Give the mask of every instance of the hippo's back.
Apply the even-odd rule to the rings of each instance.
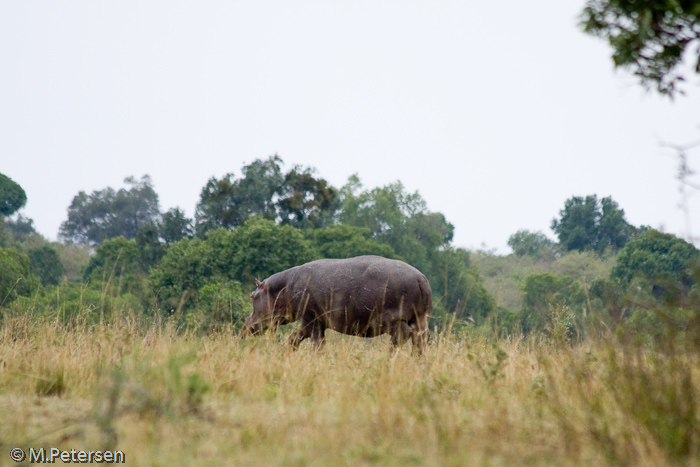
[[[363,329],[398,320],[403,320],[410,324],[418,317],[425,316],[430,313],[432,307],[430,286],[424,275],[415,268],[401,261],[375,256],[361,256],[347,259],[324,259],[311,262],[288,270],[288,292],[295,312],[310,319],[324,319],[329,327],[345,333],[350,329]]]

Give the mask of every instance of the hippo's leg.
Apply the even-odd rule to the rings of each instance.
[[[301,342],[305,339],[309,337],[309,334],[307,333],[305,328],[301,327],[292,332],[290,336],[288,342],[293,349],[297,349]]]
[[[315,347],[322,347],[324,343],[324,336],[325,328],[321,323],[317,322],[314,323],[302,322],[299,328],[290,335],[289,344],[296,349],[304,339],[310,338]]]
[[[399,348],[408,340],[412,333],[411,327],[404,321],[398,321],[392,324],[391,341],[395,348]]]
[[[429,334],[428,319],[426,315],[424,315],[417,318],[415,322],[411,324],[411,339],[414,346],[418,351],[419,354],[422,354],[424,349],[428,346]]]
[[[324,348],[325,340],[325,328],[319,326],[315,326],[311,332],[311,341],[314,347],[318,349]]]

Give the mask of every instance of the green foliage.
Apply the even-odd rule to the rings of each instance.
[[[100,284],[91,284],[63,281],[59,285],[40,288],[35,294],[29,297],[20,297],[10,305],[15,314],[50,318],[66,324],[73,323],[96,324],[107,319],[115,319],[121,316],[128,315],[141,314],[143,309],[142,301],[132,293],[122,291],[118,294],[108,294]]]
[[[613,50],[612,58],[615,66],[631,69],[645,87],[655,86],[658,92],[672,97],[677,90],[677,84],[684,79],[678,70],[688,45],[700,42],[700,0],[588,0],[581,16],[581,24],[585,32],[608,40]],[[695,73],[700,73],[700,56],[696,53]]]
[[[145,270],[142,260],[142,255],[135,240],[128,240],[123,237],[117,237],[105,241],[102,245],[97,248],[94,255],[90,259],[84,273],[84,280],[102,288],[102,292],[114,297],[124,293],[130,293],[140,296],[145,295],[144,288]]]
[[[11,238],[11,234],[8,230],[6,220],[4,216],[0,216],[0,248],[5,248],[10,246]]]
[[[484,287],[475,268],[470,267],[470,256],[466,250],[460,249],[447,248],[434,253],[433,273],[430,278],[431,287],[433,292],[433,304],[443,308],[451,315],[455,316],[457,320],[464,321],[470,318],[477,324],[482,324],[488,316],[496,310],[496,304],[494,300]]]
[[[65,279],[73,281],[82,280],[83,275],[83,271],[89,262],[90,256],[90,247],[86,245],[69,244],[59,243],[52,243],[51,245],[57,252],[64,268],[64,275]]]
[[[60,281],[64,273],[64,267],[57,251],[47,243],[42,246],[29,249],[27,253],[30,260],[31,271],[35,275],[40,278],[43,286],[53,285],[57,285]]]
[[[167,246],[170,245],[184,238],[192,238],[194,235],[193,223],[191,219],[187,218],[184,213],[180,208],[173,208],[164,213],[159,227],[159,234]]]
[[[390,247],[398,257],[420,270],[427,276],[433,290],[436,319],[445,313],[454,315],[461,321],[471,318],[480,324],[496,307],[495,302],[483,286],[476,269],[470,267],[469,253],[462,249],[455,249],[450,246],[454,228],[445,218],[443,214],[428,211],[425,202],[418,192],[408,194],[400,182],[371,190],[363,190],[358,176],[352,176],[341,192],[343,204],[339,217],[340,223],[369,230],[373,239]]]
[[[313,169],[294,166],[287,174],[282,171],[282,159],[275,155],[265,160],[256,160],[243,168],[240,180],[229,174],[220,180],[212,178],[203,189],[196,213],[198,240],[194,242],[191,222],[179,208],[165,212],[160,222],[156,195],[147,176],[139,183],[127,178],[133,188],[116,192],[110,188],[87,195],[83,192],[74,198],[67,221],[61,227],[61,238],[98,246],[96,252],[85,268],[82,278],[100,289],[103,296],[113,298],[126,291],[140,298],[143,310],[155,305],[167,314],[180,312],[181,323],[207,327],[219,322],[222,306],[210,304],[211,287],[232,288],[228,284],[241,284],[242,291],[255,286],[253,281],[321,257],[346,258],[369,254],[404,260],[424,273],[442,291],[435,308],[444,313],[454,313],[462,320],[470,319],[482,322],[496,309],[495,302],[483,286],[477,270],[470,267],[468,252],[450,247],[454,229],[441,213],[428,211],[425,202],[418,193],[407,193],[399,181],[385,187],[362,191],[359,179],[354,176],[340,192],[315,175]],[[71,264],[71,275],[75,277],[76,264]]]
[[[697,427],[700,423],[698,415],[700,406],[693,374],[693,369],[685,352],[679,349],[669,352],[644,352],[643,343],[608,343],[606,359],[601,366],[603,372],[601,376],[606,382],[605,386],[612,394],[604,395],[600,390],[587,392],[585,400],[590,418],[590,428],[594,433],[594,438],[603,443],[610,443],[612,434],[607,426],[596,418],[602,416],[601,407],[605,407],[604,398],[612,396],[618,413],[627,420],[629,425],[636,424],[645,428],[660,448],[672,459],[678,460],[679,465],[684,464],[688,456],[698,451]]]
[[[149,278],[149,282],[158,300],[160,307],[168,313],[178,311],[187,305],[193,308],[199,289],[203,287],[208,279],[214,276],[215,271],[212,259],[213,255],[210,243],[198,238],[192,239],[185,238],[168,247],[164,256],[156,267],[152,269]]]
[[[21,253],[15,248],[0,248],[0,307],[5,306],[20,296],[27,296],[33,293],[39,286],[39,279],[31,273],[30,260],[25,254]]]
[[[628,287],[634,279],[640,279],[641,283],[650,287],[653,294],[658,298],[662,297],[667,300],[673,300],[686,295],[695,282],[695,273],[700,265],[700,251],[691,244],[671,234],[666,234],[653,230],[648,230],[626,245],[618,256],[616,265],[611,272],[611,278],[620,282],[624,288]]]
[[[542,232],[532,232],[522,229],[509,237],[507,244],[512,248],[514,253],[518,256],[522,256],[526,255],[546,259],[554,259],[557,253],[556,244],[545,236]]]
[[[243,178],[236,180],[233,174],[228,174],[221,179],[211,178],[202,190],[195,214],[197,235],[203,236],[206,232],[220,227],[231,229],[240,226],[250,217],[257,216],[302,228],[318,228],[331,224],[338,206],[336,189],[332,187],[324,180],[314,176],[314,169],[295,166],[285,175],[282,170],[283,160],[276,155],[264,160],[256,160],[242,169]]]
[[[251,216],[261,216],[267,219],[275,219],[277,215],[277,209],[274,198],[281,191],[285,178],[281,169],[282,159],[276,155],[264,160],[256,160],[242,169],[243,178],[236,180],[233,174],[228,174],[218,181],[213,176],[202,190],[195,214],[197,235],[203,236],[205,232],[221,227],[231,229],[241,225]]]
[[[560,220],[553,219],[551,227],[558,237],[560,245],[567,251],[575,250],[580,251],[592,250],[601,253],[608,249],[619,250],[638,233],[637,229],[624,219],[624,212],[611,197],[604,198],[599,202],[596,195],[590,195],[585,198],[579,197],[572,197],[566,201],[564,209],[560,211]]]
[[[140,228],[147,223],[156,223],[160,214],[158,204],[158,196],[154,190],[149,175],[144,175],[139,182],[132,177],[126,178],[124,182],[131,187],[127,190],[123,188],[117,191],[109,187],[99,191],[95,191],[89,195],[82,191],[74,197],[68,211],[68,219],[61,224],[59,237],[66,241],[89,244],[94,246],[102,244],[106,239],[122,236],[128,239],[135,238]]]
[[[338,191],[327,183],[326,180],[314,177],[314,170],[296,165],[285,176],[284,183],[280,191],[280,198],[278,204],[279,215],[282,224],[288,224],[302,229],[311,228],[318,228],[330,225],[333,221],[333,214],[337,209]]]
[[[18,213],[16,219],[8,218],[6,224],[8,232],[12,235],[14,241],[21,241],[26,239],[26,238],[37,234],[37,233],[33,225],[33,220],[26,217]]]
[[[140,253],[140,263],[143,270],[145,271],[156,265],[163,255],[164,253],[163,245],[160,243],[158,226],[152,222],[146,222],[139,230],[135,240]]]
[[[320,258],[320,255],[312,243],[305,239],[301,231],[288,225],[280,226],[271,221],[261,218],[252,218],[234,232],[233,237],[235,252],[231,259],[231,269],[227,272],[233,275],[232,278],[252,287],[256,278],[261,279],[280,271]]]
[[[205,284],[199,291],[199,300],[195,311],[188,314],[187,323],[192,327],[202,330],[208,330],[230,325],[237,329],[242,328],[245,318],[253,311],[249,293],[244,292],[239,281],[225,281]]]
[[[370,229],[341,224],[336,224],[323,229],[306,230],[305,235],[316,247],[323,258],[349,258],[364,255],[373,255],[382,256],[388,258],[398,258],[393,249],[389,245],[379,242],[372,238]]]
[[[431,259],[430,255],[440,247],[446,247],[452,239],[454,227],[448,223],[442,214],[429,212],[425,202],[418,192],[407,193],[400,182],[395,183],[368,191],[360,191],[362,187],[358,176],[352,176],[349,181],[341,190],[343,205],[339,217],[341,223],[358,227],[369,228],[372,235],[377,241],[388,244],[405,261],[429,275]]]
[[[565,276],[561,277],[546,273],[544,274],[532,274],[525,279],[523,290],[523,306],[521,322],[521,330],[526,333],[547,330],[547,325],[551,323],[552,317],[561,318],[552,314],[567,307],[573,310],[576,315],[581,316],[586,299],[585,292],[579,283],[572,278]],[[573,320],[570,327],[573,328]]]
[[[18,184],[8,177],[0,173],[0,216],[7,216],[11,215],[23,207],[26,203],[27,199],[26,194],[19,184]]]
[[[288,225],[280,226],[269,220],[258,217],[252,217],[236,230],[217,229],[208,233],[206,240],[198,239],[184,239],[170,246],[157,266],[152,270],[149,280],[164,308],[169,312],[181,310],[193,310],[199,306],[202,290],[207,290],[205,286],[220,283],[239,282],[247,289],[252,289],[256,278],[261,279],[280,271],[316,259],[320,256],[311,243],[305,239],[301,231]]]
[[[615,263],[615,256],[610,254],[600,255],[592,251],[572,251],[552,259],[534,257],[527,255],[519,256],[514,254],[506,256],[500,256],[488,251],[477,251],[471,253],[472,264],[477,268],[483,280],[484,286],[494,298],[499,308],[504,308],[514,313],[519,312],[523,308],[522,292],[525,278],[532,274],[542,274],[547,273],[557,276],[571,276],[585,288],[595,281],[608,279],[611,270]]]

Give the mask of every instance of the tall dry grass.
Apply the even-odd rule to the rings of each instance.
[[[641,465],[698,464],[699,361],[691,351],[657,352],[638,346],[616,344],[612,339],[573,345],[515,338],[498,341],[477,334],[438,335],[425,356],[413,356],[409,345],[393,354],[386,339],[347,338],[333,333],[324,349],[317,350],[306,344],[294,352],[276,334],[253,339],[222,332],[205,336],[176,332],[172,324],[155,325],[124,315],[119,321],[104,325],[63,327],[55,322],[23,317],[6,318],[0,329],[0,463],[9,463],[10,448],[119,449],[126,453],[128,465],[513,465]]]

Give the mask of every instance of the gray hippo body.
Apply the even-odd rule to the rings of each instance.
[[[305,338],[311,338],[315,344],[323,344],[325,329],[332,329],[341,333],[366,337],[372,337],[387,333],[391,335],[394,345],[400,345],[409,337],[420,352],[427,343],[428,335],[428,317],[432,308],[432,296],[429,282],[421,272],[406,263],[377,256],[361,256],[348,259],[324,259],[311,262],[277,273],[260,282],[251,296],[253,300],[253,312],[245,322],[249,332],[256,333],[277,325],[300,321],[300,328],[290,336],[290,343],[296,348]]]

